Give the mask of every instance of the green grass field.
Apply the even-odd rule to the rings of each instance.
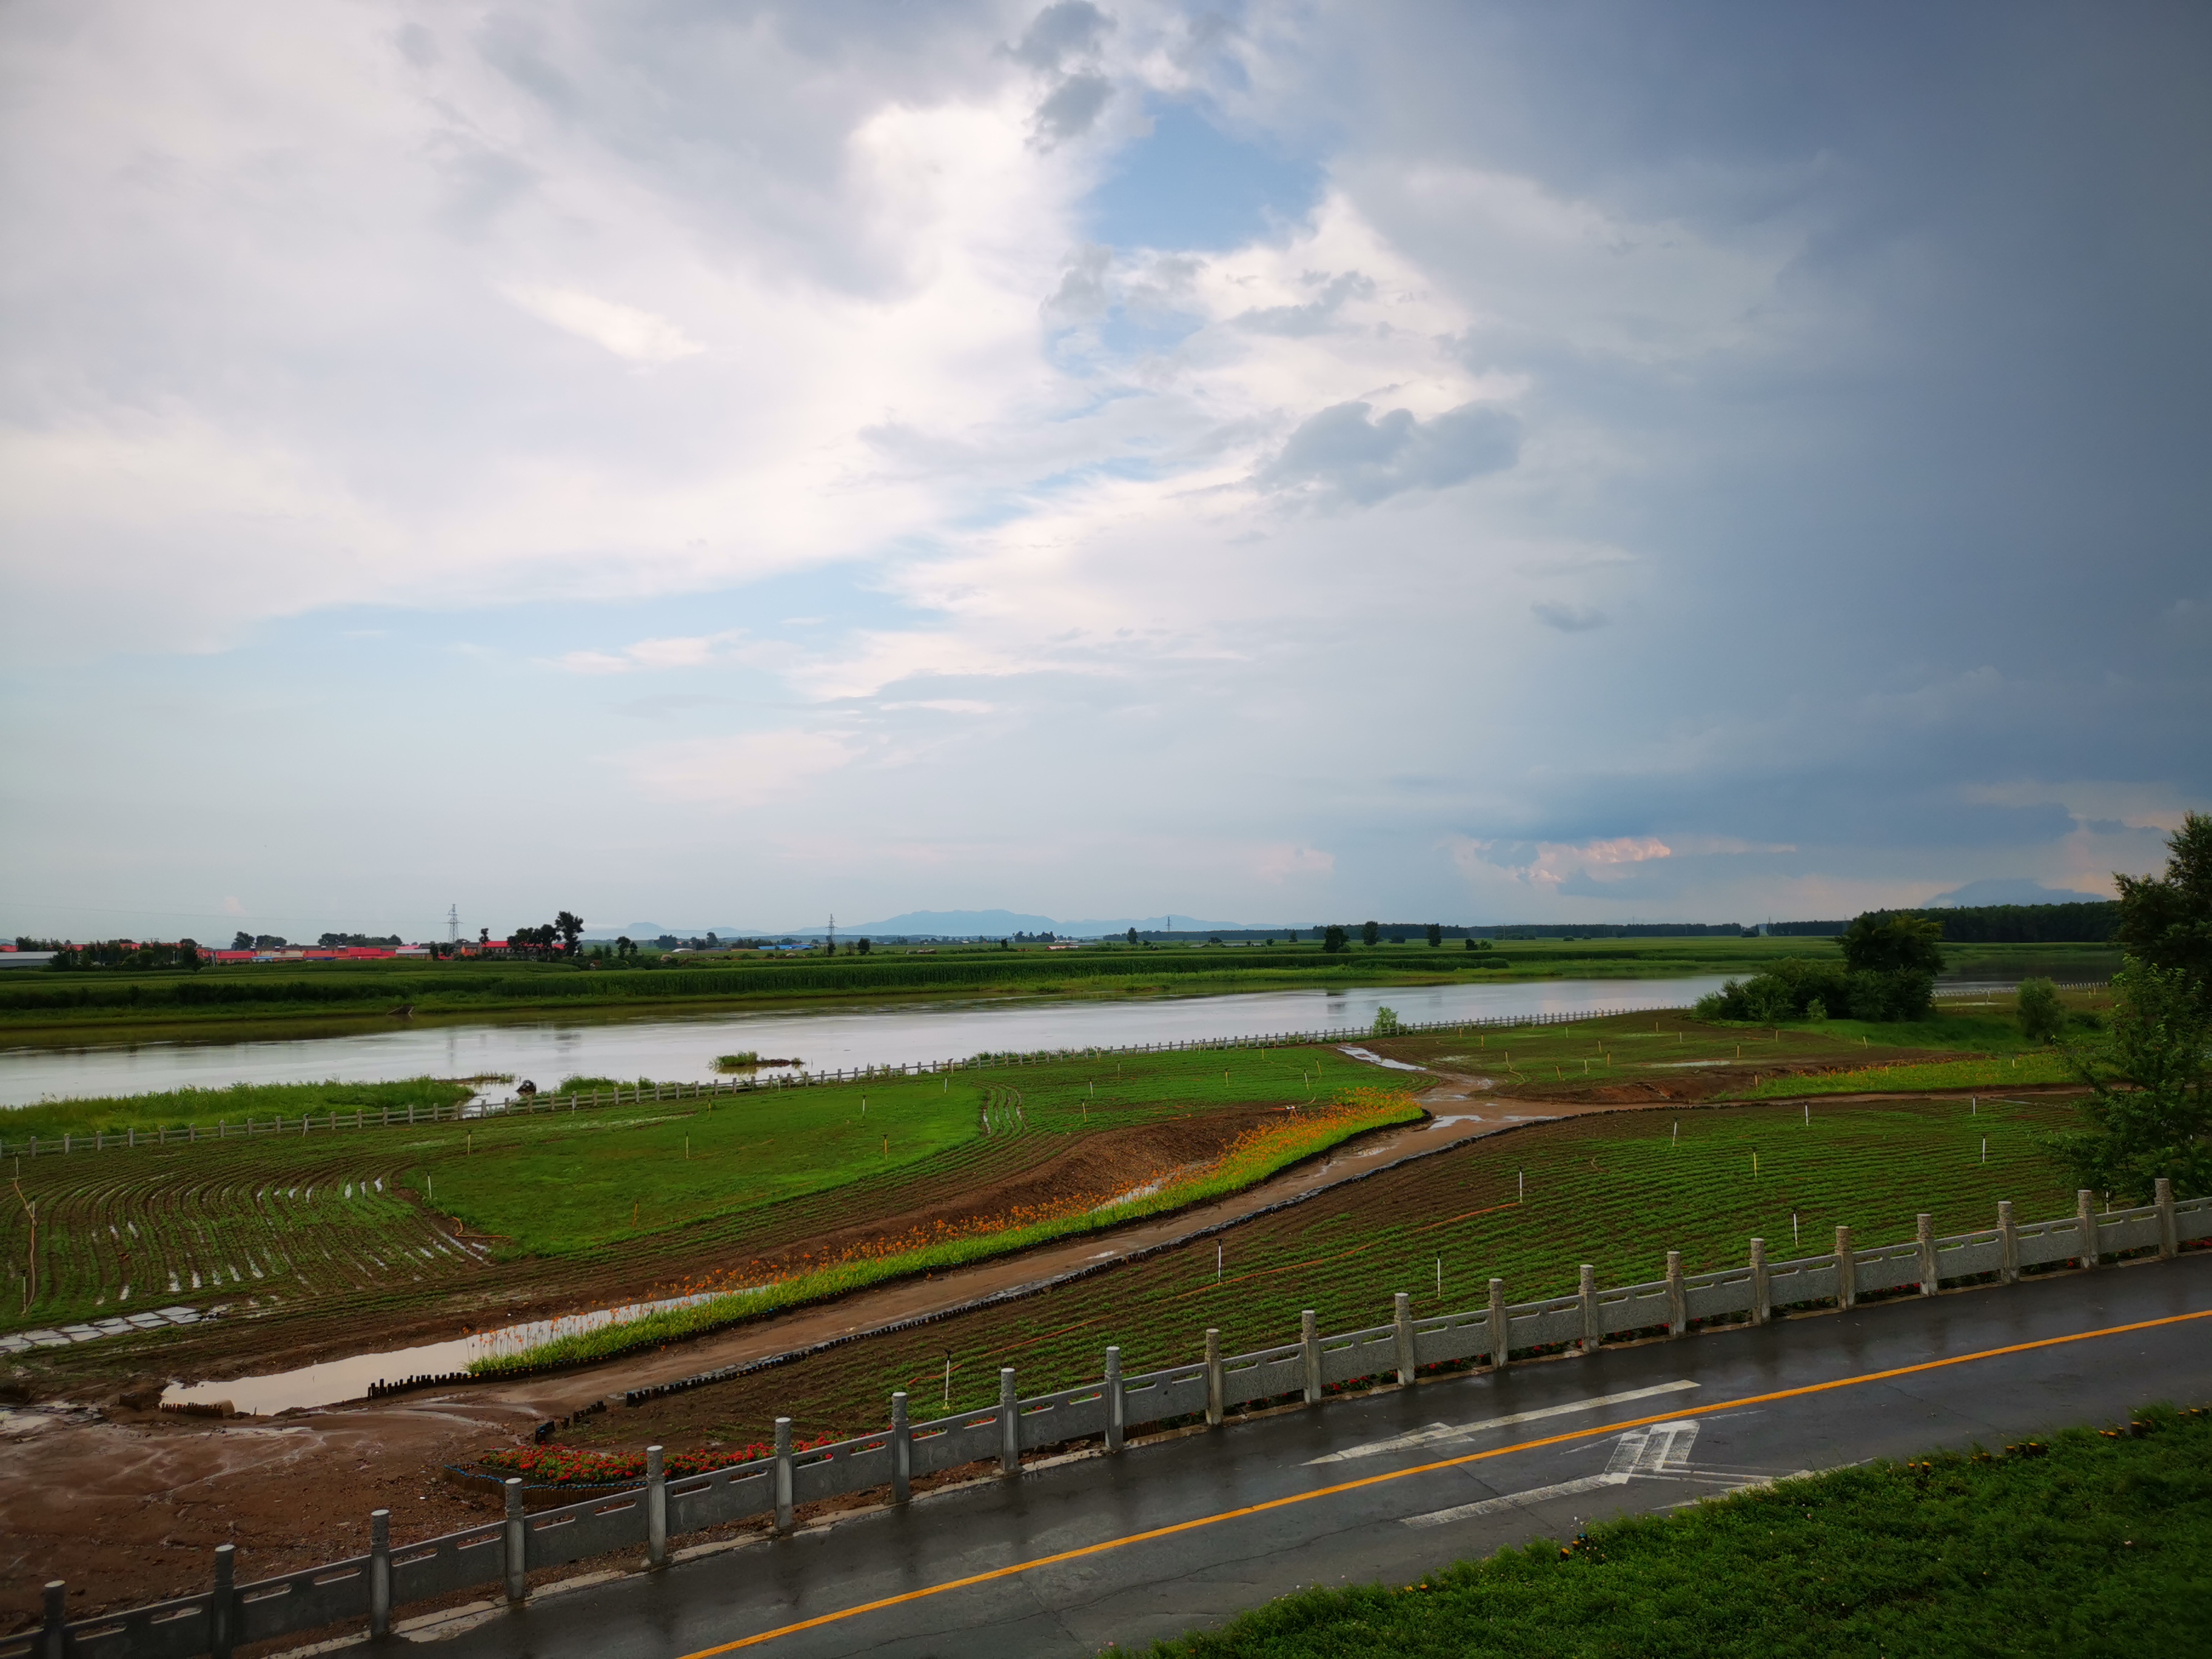
[[[469,1082],[426,1078],[380,1083],[239,1084],[223,1088],[187,1088],[131,1096],[68,1099],[0,1109],[0,1137],[12,1146],[35,1135],[45,1141],[64,1136],[191,1127],[214,1133],[219,1127],[341,1112],[451,1106],[469,1098],[476,1091]]]
[[[1895,1654],[1965,1659],[2012,1654],[2181,1655],[2206,1653],[2212,1625],[2212,1413],[2151,1409],[2116,1437],[2080,1427],[2027,1446],[1846,1468],[1698,1504],[1673,1515],[1607,1522],[1566,1543],[1544,1540],[1407,1584],[1305,1591],[1244,1614],[1224,1629],[1152,1646],[1152,1659],[1463,1659],[1469,1656],[1589,1659],[1628,1655],[1706,1659],[1881,1659]]]

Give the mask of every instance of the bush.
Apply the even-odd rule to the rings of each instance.
[[[1918,969],[1851,969],[1843,963],[1792,958],[1778,962],[1771,969],[1744,981],[1729,981],[1722,990],[1699,1000],[1696,1011],[1701,1018],[1773,1024],[1799,1019],[1825,1019],[1841,1011],[1857,1020],[1870,1022],[1913,1021],[1926,1017],[1932,1000],[1934,975]]]
[[[2017,989],[2016,1016],[2021,1032],[2031,1042],[2048,1044],[2064,1029],[2068,1016],[2053,983],[2048,978],[2029,978],[2022,981]]]

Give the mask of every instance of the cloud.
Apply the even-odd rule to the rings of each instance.
[[[511,286],[501,290],[514,303],[538,318],[630,362],[648,364],[665,363],[702,354],[706,348],[686,335],[677,325],[657,314],[577,291],[548,287]]]
[[[1112,84],[1101,76],[1085,74],[1066,77],[1040,104],[1035,115],[1038,133],[1054,143],[1082,136],[1092,128],[1112,95]]]
[[[640,793],[651,799],[680,804],[720,806],[767,804],[805,791],[805,787],[850,764],[859,752],[846,738],[793,729],[676,740],[652,744],[617,756],[616,761]]]
[[[1592,607],[1553,601],[1539,601],[1531,605],[1532,613],[1546,626],[1562,632],[1588,631],[1604,626],[1608,619],[1604,613]]]
[[[1257,479],[1263,489],[1368,506],[1411,489],[1440,489],[1512,466],[1519,453],[1522,425],[1510,413],[1485,404],[1466,404],[1424,422],[1402,407],[1374,419],[1371,404],[1363,400],[1335,404],[1309,418],[1297,428]]]
[[[1113,26],[1112,21],[1087,0],[1060,0],[1038,12],[1018,43],[1006,51],[1014,60],[1042,71],[1057,71],[1066,58],[1089,53]]]
[[[1254,873],[1262,880],[1279,884],[1293,877],[1327,877],[1334,873],[1336,860],[1333,854],[1310,847],[1291,843],[1280,843],[1262,848],[1254,865]]]

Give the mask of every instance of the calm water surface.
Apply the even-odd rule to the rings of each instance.
[[[1367,1025],[1386,1004],[1407,1022],[1686,1006],[1724,982],[1715,975],[1662,980],[1589,980],[1519,983],[1287,990],[1147,1001],[947,1001],[599,1021],[429,1026],[352,1036],[228,1043],[162,1042],[61,1049],[0,1049],[0,1107],[55,1097],[113,1096],[241,1082],[383,1081],[426,1075],[459,1078],[507,1073],[550,1089],[571,1075],[696,1082],[711,1079],[717,1054],[749,1049],[823,1070],[965,1057],[981,1052],[1121,1045]]]

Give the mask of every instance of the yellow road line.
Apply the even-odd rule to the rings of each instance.
[[[2072,1343],[2212,1317],[2212,1309],[2091,1331],[2076,1333],[1727,1401],[1707,1402],[1639,1419],[1573,1431],[1365,1477],[1089,1545],[864,1603],[697,1651],[684,1659],[705,1659],[870,1613],[1237,1519],[1474,1462],[1666,1421],[1723,1412]]]

